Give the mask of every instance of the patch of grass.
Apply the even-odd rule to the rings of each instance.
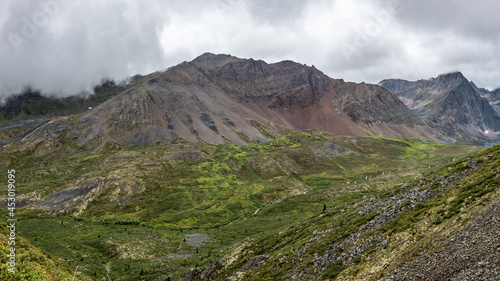
[[[327,268],[326,271],[323,276],[326,278],[336,278],[345,268],[345,266],[343,266],[341,261],[338,261],[338,262],[330,264]]]

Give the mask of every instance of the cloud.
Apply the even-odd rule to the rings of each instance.
[[[271,62],[289,59],[315,66],[330,76],[351,81],[375,83],[385,78],[398,77],[412,80],[434,76],[458,69],[479,86],[491,88],[500,87],[499,52],[500,34],[497,30],[500,20],[495,14],[500,5],[493,1],[476,1],[473,5],[465,1],[356,0],[264,1],[219,0],[213,1],[166,1],[154,0],[142,1],[114,0],[110,1],[28,0],[12,0],[0,2],[0,86],[4,89],[1,96],[27,85],[58,95],[70,95],[89,89],[103,78],[120,80],[137,73],[147,73],[165,68],[195,57],[207,51],[265,60]]]
[[[0,33],[2,37],[0,61],[0,82],[4,87],[11,88],[27,85],[49,92],[64,95],[70,95],[88,89],[106,77],[120,79],[138,72],[149,72],[166,67],[162,63],[164,53],[158,38],[162,25],[169,20],[162,13],[161,1],[152,6],[130,1],[61,1],[51,0],[38,2],[34,1],[16,0],[3,5],[9,11],[7,20],[3,23]]]

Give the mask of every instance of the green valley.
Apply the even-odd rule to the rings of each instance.
[[[409,139],[393,139],[382,137],[344,137],[309,131],[287,130],[267,143],[250,142],[247,146],[189,143],[179,139],[171,144],[147,144],[125,147],[109,142],[98,151],[86,151],[70,141],[64,141],[46,154],[34,156],[38,146],[12,154],[9,167],[18,170],[18,198],[27,202],[26,207],[18,209],[18,234],[28,239],[32,245],[46,252],[77,272],[79,277],[100,280],[181,280],[185,273],[199,279],[205,268],[213,280],[224,280],[229,277],[244,280],[283,280],[296,268],[303,268],[310,278],[331,278],[335,276],[356,276],[370,265],[368,258],[397,245],[388,244],[381,248],[378,243],[394,236],[410,233],[417,235],[412,224],[425,221],[442,228],[470,208],[479,208],[476,198],[489,197],[498,191],[491,185],[491,175],[484,180],[489,189],[481,191],[470,186],[467,179],[462,179],[464,192],[455,200],[458,187],[446,191],[437,197],[419,202],[404,199],[396,216],[364,234],[363,243],[368,243],[361,254],[349,259],[333,261],[326,259],[312,268],[315,259],[377,217],[382,205],[360,212],[359,207],[399,194],[404,194],[409,187],[423,180],[422,189],[436,188],[431,180],[442,174],[448,177],[465,170],[464,159],[483,157],[474,154],[483,148],[462,144],[446,144]],[[390,252],[405,256],[407,248]],[[496,152],[491,149],[479,155]],[[7,217],[4,209],[1,217]]]

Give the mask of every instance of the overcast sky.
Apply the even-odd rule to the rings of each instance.
[[[236,0],[194,1],[136,1],[114,0],[103,1],[43,0],[2,0],[0,4],[0,89],[2,97],[27,85],[47,92],[68,95],[89,89],[104,77],[120,80],[137,73],[145,74],[193,59],[204,52],[222,53],[274,62],[287,59],[315,66],[333,78],[342,78],[348,81],[376,83],[385,78],[399,78],[415,80],[457,70],[481,87],[492,88],[500,87],[500,1],[404,0],[384,1],[364,0],[298,1],[273,0],[241,1]]]

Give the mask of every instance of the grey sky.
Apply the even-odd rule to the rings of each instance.
[[[107,1],[31,0],[0,1],[0,89],[2,97],[26,85],[51,93],[70,95],[90,88],[105,77],[120,80],[137,73],[143,74],[162,69],[193,58],[205,52],[224,53],[246,58],[262,59],[271,62],[288,59],[315,66],[331,77],[351,81],[376,83],[385,78],[395,77],[413,80],[458,70],[481,87],[494,88],[500,87],[500,18],[497,14],[500,9],[499,1],[404,0],[372,0],[250,1],[226,0],[204,1],[136,1],[114,0]]]

